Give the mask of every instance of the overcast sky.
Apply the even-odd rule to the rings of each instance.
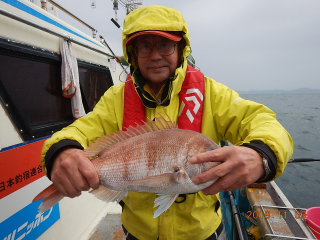
[[[205,75],[214,79],[226,85],[232,89],[240,91],[249,90],[272,90],[276,89],[291,90],[299,88],[320,88],[320,0],[314,0],[189,0],[144,0],[142,6],[152,5],[156,4],[174,8],[182,13],[189,27],[192,51],[197,65]],[[71,12],[98,30],[98,35],[102,35],[116,54],[122,54],[121,43],[121,31],[109,19],[114,18],[113,1],[107,0],[96,0],[96,9],[91,9],[89,0],[54,0]],[[91,36],[91,31],[59,11],[58,16]],[[121,26],[125,15],[125,9],[119,4],[118,21]]]

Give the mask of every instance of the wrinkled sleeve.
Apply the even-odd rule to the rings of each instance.
[[[281,124],[277,121],[275,113],[267,107],[261,104],[248,100],[242,99],[239,94],[222,84],[218,83],[211,79],[207,83],[211,89],[211,95],[210,93],[212,111],[214,120],[214,125],[218,134],[220,139],[230,142],[235,145],[242,145],[257,140],[261,141],[267,145],[274,153],[277,159],[277,168],[275,178],[276,178],[282,174],[287,163],[291,157],[293,152],[293,142],[291,137]]]
[[[46,174],[48,174],[45,161],[45,158],[48,151],[54,144],[66,139],[75,141],[79,143],[84,149],[97,138],[102,136],[106,134],[110,134],[117,131],[121,128],[122,124],[122,118],[118,116],[119,114],[119,109],[123,109],[123,106],[121,107],[123,96],[121,96],[122,92],[119,86],[114,86],[108,89],[96,105],[92,112],[89,113],[83,117],[73,122],[72,124],[53,134],[51,138],[47,139],[44,144],[42,150],[41,159],[41,163]]]

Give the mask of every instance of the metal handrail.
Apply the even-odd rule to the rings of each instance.
[[[268,223],[272,233],[268,233],[264,235],[263,239],[269,239],[266,237],[274,237],[290,239],[303,240],[316,240],[318,239],[312,238],[307,238],[292,236],[279,235],[274,233],[275,232],[272,227],[272,224],[268,221],[270,220],[266,219],[267,223]],[[261,207],[263,214],[265,214],[264,208],[274,208],[281,209],[296,210],[297,212],[297,209],[304,211],[308,209],[304,208],[286,207],[278,206],[266,205],[254,204],[253,207]],[[305,222],[303,218],[304,225],[310,228],[310,226],[308,226]]]
[[[55,1],[51,0],[46,0],[49,2],[53,5],[58,8],[62,11],[69,15],[84,25],[92,30],[94,35],[96,34],[94,33],[98,31],[93,27],[88,24],[73,14],[57,3]]]
[[[4,9],[0,8],[0,14],[11,18],[41,30],[51,34],[57,36],[74,43],[91,50],[107,56],[111,58],[115,58],[113,56],[100,50],[94,48],[80,42],[72,38],[68,35],[61,33],[58,32],[48,28],[39,24],[29,20],[21,17]]]
[[[278,194],[279,199],[283,202],[285,206],[289,207],[294,208],[292,205],[280,189],[277,184],[273,181],[269,183],[272,187]],[[296,219],[296,221],[299,226],[304,233],[308,238],[312,238],[314,237],[312,233],[308,227],[303,220],[299,218],[300,219]],[[294,213],[293,210],[289,210],[289,211],[292,215],[292,217]]]
[[[116,55],[115,54],[110,47],[102,35],[100,35],[101,42],[100,40],[100,42],[107,47],[112,54],[113,54],[113,58],[116,58]],[[128,67],[125,68],[122,64],[123,63],[119,63],[120,65],[124,70],[127,74],[128,74],[126,70]]]
[[[278,235],[276,234],[264,234],[266,235],[262,238],[265,239],[270,239],[266,237],[284,238],[287,239],[302,240],[316,240],[318,239],[310,238],[305,238],[293,236]]]

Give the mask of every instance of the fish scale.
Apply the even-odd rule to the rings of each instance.
[[[151,192],[161,195],[155,199],[155,207],[159,207],[155,212],[154,217],[158,217],[162,212],[166,211],[180,194],[198,192],[212,184],[215,180],[199,185],[195,185],[192,181],[193,177],[200,173],[218,165],[221,163],[214,162],[195,164],[190,164],[189,159],[194,155],[215,149],[219,147],[215,142],[200,133],[189,130],[176,128],[178,127],[169,120],[168,124],[160,114],[160,118],[155,118],[156,123],[148,119],[144,125],[140,125],[136,127],[130,127],[125,131],[121,131],[97,139],[94,143],[85,150],[86,155],[91,158],[100,180],[100,187],[90,192],[100,199],[108,202],[113,201],[119,201],[126,195],[128,191],[143,192]],[[55,198],[59,201],[62,196],[57,197],[58,193],[52,194],[53,187],[50,187],[50,194],[46,195],[45,190],[34,199],[39,201],[40,197],[46,196],[40,207],[40,212],[50,208],[53,203]]]

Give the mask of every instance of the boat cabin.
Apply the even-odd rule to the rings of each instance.
[[[70,98],[64,97],[62,93],[60,39],[71,42],[77,61],[82,102],[86,113],[92,111],[96,103],[108,88],[125,80],[126,75],[124,68],[115,59],[115,55],[104,40],[100,41],[82,32],[46,11],[39,6],[29,1],[23,0],[0,0],[0,128],[0,239],[75,239],[86,238],[96,223],[110,208],[114,208],[115,204],[107,204],[84,192],[80,198],[63,200],[45,213],[41,214],[37,210],[40,202],[32,203],[32,199],[42,190],[52,183],[44,175],[40,162],[40,155],[43,142],[55,132],[70,124],[74,121]],[[93,206],[88,209],[87,205]]]

